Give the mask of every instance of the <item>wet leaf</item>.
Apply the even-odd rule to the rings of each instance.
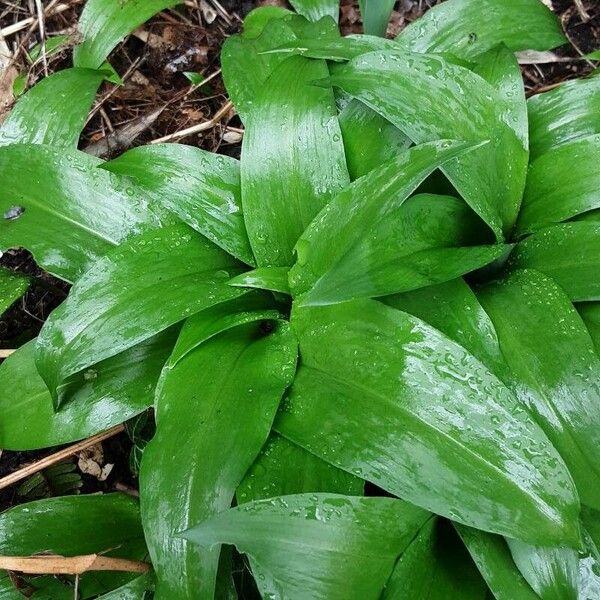
[[[388,24],[396,0],[359,0],[359,5],[363,22],[363,27],[365,34],[374,35],[385,37]]]
[[[7,269],[0,269],[0,315],[1,315],[26,292],[30,284],[30,280],[24,276],[13,272]]]
[[[285,267],[264,267],[243,273],[230,280],[228,283],[235,287],[260,289],[289,294],[290,292],[288,281],[288,276],[289,268]]]
[[[290,0],[290,3],[299,14],[312,21],[317,21],[324,17],[332,17],[336,23],[338,21],[340,0]]]

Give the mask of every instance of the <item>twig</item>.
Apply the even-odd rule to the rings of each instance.
[[[120,433],[125,429],[122,424],[114,427],[106,431],[95,435],[52,454],[20,469],[4,477],[0,478],[0,490],[5,488],[59,462],[84,450]]]
[[[151,141],[148,143],[153,144],[162,143],[180,139],[189,135],[209,130],[216,126],[221,120],[233,107],[232,101],[229,101],[220,108],[210,120],[198,124]]]
[[[575,5],[578,12],[583,22],[583,23],[587,23],[591,18],[591,17],[583,5],[582,0],[574,0]]]
[[[67,557],[55,555],[43,555],[30,557],[16,556],[0,556],[0,569],[29,574],[66,575],[78,575],[90,571],[118,571],[138,573],[148,572],[151,568],[150,564],[134,560],[108,557],[95,554]]]
[[[0,37],[7,37],[25,29],[35,23],[37,19],[34,17],[29,17],[1,29],[0,32]],[[60,4],[53,8],[47,7],[44,12],[45,12],[46,16],[52,16],[64,12],[70,8],[69,4]]]
[[[44,10],[41,3],[41,0],[35,0],[36,11],[37,13],[38,25],[40,37],[40,44],[42,60],[44,71],[44,76],[48,77],[48,68],[45,45],[45,17]]]
[[[9,356],[15,352],[15,349],[0,349],[0,359],[4,359],[9,357]]]

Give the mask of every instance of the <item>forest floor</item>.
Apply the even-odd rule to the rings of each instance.
[[[110,62],[123,79],[123,85],[103,84],[82,136],[80,148],[103,158],[110,158],[132,147],[163,138],[238,157],[243,131],[241,123],[229,105],[220,75],[219,52],[224,40],[240,30],[244,16],[256,6],[267,4],[287,6],[286,0],[187,0],[181,6],[162,12],[125,40],[110,56]],[[29,88],[47,74],[70,66],[71,51],[83,0],[43,0],[44,17],[42,29],[35,0],[0,0],[0,54],[9,54],[10,58],[3,71],[0,60],[0,121],[10,108],[14,80],[23,81]],[[600,3],[594,0],[552,0],[552,7],[559,16],[570,43],[552,53],[536,59],[547,61],[522,66],[528,96],[547,90],[566,80],[585,75],[597,65],[579,57],[600,47]],[[25,296],[0,318],[0,349],[14,349],[36,336],[48,315],[66,296],[69,285],[44,273],[24,250],[9,250],[0,259],[0,265],[31,276],[32,284]],[[104,482],[86,471],[95,471],[77,455],[67,460],[73,466],[65,467],[80,475],[71,490],[88,492],[121,489],[135,493],[136,481],[129,464],[132,436],[122,431],[91,450],[96,454],[89,459],[101,467],[114,465]],[[54,494],[52,473],[42,472],[37,486],[16,484],[0,492],[0,509],[32,499],[32,495]],[[437,2],[433,0],[399,0],[396,4],[388,30],[388,37],[392,37]],[[3,452],[0,456],[0,478],[58,449],[47,449],[39,452]],[[357,2],[341,0],[340,23],[343,34],[361,32],[361,23]],[[63,44],[45,58],[32,59],[32,52],[42,40],[42,30],[46,39],[64,35]],[[206,82],[194,88],[185,73],[200,73]],[[200,125],[202,130],[186,134],[186,129]]]

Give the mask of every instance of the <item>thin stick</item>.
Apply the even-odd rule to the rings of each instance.
[[[0,359],[4,359],[7,358],[17,350],[13,349],[0,349]]]
[[[7,37],[16,33],[26,28],[35,23],[36,19],[35,17],[30,17],[3,28],[0,31],[0,37]],[[47,16],[50,16],[64,12],[71,7],[67,4],[58,4],[54,9],[46,8],[45,12]]]
[[[574,0],[575,5],[578,12],[583,22],[583,23],[587,23],[592,18],[586,10],[581,0]]]
[[[0,478],[0,490],[5,488],[59,462],[84,450],[116,435],[125,430],[124,426],[120,424],[104,432],[95,435],[70,446],[48,456],[18,470],[4,477]]]
[[[41,0],[35,0],[36,9],[38,20],[38,26],[39,30],[40,38],[42,61],[44,69],[44,74],[47,78],[48,74],[48,68],[45,45],[45,17],[44,10],[41,3]]]
[[[167,142],[180,139],[189,135],[209,130],[216,126],[221,120],[233,107],[232,101],[229,101],[220,108],[210,120],[170,134],[161,138],[155,139],[149,142],[151,144],[155,144]]]
[[[118,571],[138,573],[148,572],[151,568],[150,564],[134,560],[108,557],[95,554],[67,557],[55,555],[43,555],[30,557],[18,556],[0,556],[0,568],[6,570],[29,574],[78,575],[90,571]]]

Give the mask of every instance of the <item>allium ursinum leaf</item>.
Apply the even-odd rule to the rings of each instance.
[[[588,79],[569,81],[550,91],[533,96],[528,101],[531,158],[535,159],[552,149],[580,138],[600,133],[600,78],[594,77]]]
[[[245,504],[221,513],[187,531],[184,537],[206,548],[220,542],[233,544],[257,563],[266,574],[265,580],[258,579],[257,583],[263,596],[279,600],[286,598],[326,598],[330,600],[359,600],[379,598],[397,558],[405,549],[421,526],[429,517],[428,513],[398,499],[375,497],[370,498],[319,493],[309,493],[275,497]]]
[[[0,316],[17,300],[26,292],[30,284],[29,278],[6,269],[0,268]]]
[[[470,600],[485,600],[488,588],[450,523],[433,517],[425,524],[400,557],[388,582],[381,600],[447,600],[451,599]]]
[[[342,141],[332,89],[314,86],[313,81],[328,76],[327,63],[298,57],[289,57],[276,68],[255,101],[251,116],[247,119],[242,148],[241,170],[242,200],[245,221],[251,244],[258,266],[291,266],[294,261],[293,249],[298,239],[307,226],[332,197],[349,183]]]
[[[147,596],[147,592],[153,591],[155,587],[155,577],[153,572],[149,572],[134,579],[130,582],[108,593],[98,597],[98,600],[144,600]]]
[[[67,377],[136,345],[199,311],[242,295],[242,291],[227,285],[228,278],[241,271],[240,263],[185,225],[179,225],[148,232],[132,238],[97,261],[74,285],[68,298],[47,320],[38,338],[36,364],[52,395],[56,408],[65,397],[59,386]]]
[[[359,0],[359,5],[363,23],[363,29],[365,34],[380,36],[385,37],[387,28],[391,14],[396,0]]]
[[[257,269],[243,273],[231,279],[228,283],[234,287],[258,289],[267,290],[284,294],[290,294],[288,279],[289,267],[261,267]]]
[[[586,326],[591,337],[598,354],[600,354],[600,302],[579,303],[576,307]]]
[[[508,265],[509,269],[535,269],[549,276],[562,287],[572,301],[591,301],[600,300],[600,280],[598,276],[600,265],[600,222],[582,221],[558,224],[544,228],[518,243],[509,258]]]
[[[537,543],[573,545],[579,543],[579,504],[573,481],[560,455],[511,392],[465,349],[415,317],[370,299],[323,307],[297,308],[292,312],[292,325],[300,343],[301,364],[289,396],[274,425],[278,432],[327,461],[372,482],[390,492],[427,509],[469,525]]]
[[[99,86],[107,73],[97,70],[73,68],[57,72],[40,81],[19,99],[0,127],[0,146],[15,143],[31,143],[48,144],[56,147],[75,148]]]
[[[296,11],[299,14],[312,21],[318,21],[324,17],[331,17],[336,22],[339,20],[340,0],[290,0],[290,3]]]
[[[152,405],[154,397],[154,388],[162,368],[175,342],[176,332],[168,330],[120,354],[94,365],[89,373],[83,372],[70,381],[67,391],[69,400],[60,411],[54,412],[50,393],[44,381],[38,373],[35,364],[35,340],[25,344],[0,365],[0,447],[9,450],[29,450],[60,445],[83,439],[130,419]]]
[[[179,536],[180,532],[230,507],[236,489],[267,439],[282,395],[294,376],[298,347],[287,322],[279,321],[271,334],[265,335],[258,324],[243,325],[213,338],[164,371],[157,389],[156,404],[157,433],[144,451],[140,476],[144,527],[157,579],[157,592],[160,597],[176,600],[213,597],[221,547],[200,548]]]
[[[138,186],[156,203],[171,211],[193,228],[229,253],[245,263],[253,265],[254,261],[243,219],[241,203],[239,160],[181,144],[161,144],[135,147],[113,160],[103,164],[101,168],[123,175],[134,177]]]
[[[600,195],[597,191],[600,187],[600,133],[567,142],[546,152],[530,165],[528,172],[522,207],[517,224],[517,234],[523,234],[538,230],[546,226],[563,221],[594,209],[600,208]]]
[[[78,22],[78,31],[80,43],[74,50],[74,63],[76,67],[86,67],[94,69],[100,67],[110,53],[125,36],[136,29],[155,14],[179,3],[183,0],[87,0]]]
[[[544,430],[567,465],[575,481],[582,503],[600,509],[600,403],[600,362],[584,324],[561,288],[549,278],[534,270],[519,270],[499,282],[487,285],[479,291],[478,298],[494,323],[505,359],[510,369],[502,377]]]
[[[449,52],[464,58],[471,58],[501,43],[513,51],[532,49],[537,50],[547,50],[563,44],[567,41],[562,32],[557,16],[539,0],[449,0],[429,10],[420,18],[403,30],[395,39],[407,49],[418,52]]]
[[[97,168],[102,161],[76,150],[37,144],[13,144],[0,147],[0,217],[0,249],[23,247],[32,252],[37,262],[48,272],[72,282],[88,268],[92,262],[131,235],[154,229],[174,220],[175,216],[152,210],[144,193],[123,178]]]
[[[515,222],[525,182],[528,154],[523,142],[503,119],[506,112],[506,103],[499,100],[495,88],[477,74],[440,56],[394,51],[380,51],[362,55],[334,71],[330,79],[332,84],[362,101],[398,127],[417,144],[442,138],[467,140],[472,143],[490,140],[488,144],[463,155],[443,166],[442,170],[471,207],[479,214],[501,240],[504,232],[508,232]]]
[[[496,600],[539,600],[539,596],[533,590],[521,574],[514,562],[505,539],[497,535],[455,523],[454,525],[466,547],[493,594]]]

